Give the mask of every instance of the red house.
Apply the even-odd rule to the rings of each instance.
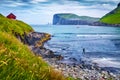
[[[12,19],[16,19],[16,16],[12,13],[10,13],[7,17],[7,18]]]

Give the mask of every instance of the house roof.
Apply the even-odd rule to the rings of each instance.
[[[11,12],[8,16],[13,15],[11,16],[16,16],[12,13]]]
[[[6,17],[12,19],[16,19],[16,16],[12,13],[11,13]]]

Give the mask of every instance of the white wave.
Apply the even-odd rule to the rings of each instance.
[[[78,37],[89,37],[94,36],[92,37],[98,36],[100,35],[75,35]]]
[[[94,63],[98,63],[99,66],[104,67],[111,67],[120,68],[120,62],[117,62],[116,59],[110,58],[93,58],[92,61]]]
[[[119,35],[107,35],[109,34],[105,35],[98,34],[92,35],[85,35],[79,34],[75,36],[78,37],[86,37],[84,38],[91,37],[101,38],[112,37],[116,37],[114,38],[120,37]]]

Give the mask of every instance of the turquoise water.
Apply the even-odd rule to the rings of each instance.
[[[120,68],[120,28],[116,27],[104,27],[81,25],[46,25],[32,25],[35,30],[35,31],[40,32],[46,32],[51,34],[52,36],[51,40],[46,43],[45,46],[50,49],[54,51],[56,54],[60,54],[64,57],[66,61],[75,62],[79,62],[81,59],[82,58],[86,59],[94,63],[98,63],[100,67],[109,67]],[[83,54],[83,47],[85,50],[85,54]],[[73,61],[76,60],[78,61]]]

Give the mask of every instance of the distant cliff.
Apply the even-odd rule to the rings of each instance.
[[[85,16],[79,16],[75,14],[67,13],[61,13],[59,14],[55,14],[53,17],[53,25],[88,25],[93,23],[94,22],[98,21],[99,19],[100,18],[96,18]]]

